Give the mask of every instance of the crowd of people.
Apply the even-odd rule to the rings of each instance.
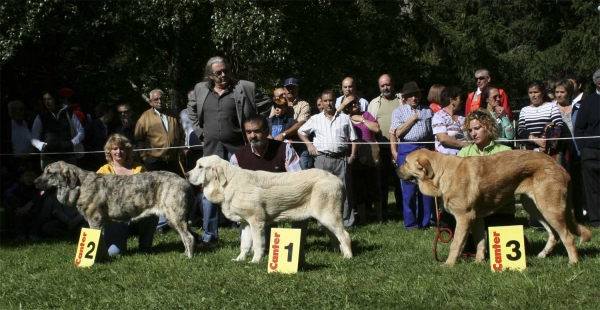
[[[164,92],[159,89],[152,90],[148,97],[149,107],[136,121],[130,104],[97,104],[93,117],[84,113],[75,101],[73,89],[42,92],[43,110],[31,119],[26,117],[24,103],[12,100],[8,105],[11,124],[3,124],[2,153],[14,155],[3,158],[2,184],[11,184],[2,190],[7,224],[4,232],[17,239],[75,235],[87,223],[74,209],[62,207],[52,192],[40,192],[32,183],[44,167],[59,160],[99,173],[126,175],[162,170],[173,172],[183,177],[201,156],[216,155],[242,168],[275,172],[291,172],[313,168],[326,170],[341,179],[347,190],[343,211],[344,226],[364,225],[370,221],[385,224],[388,211],[388,192],[392,190],[407,230],[426,229],[436,225],[435,199],[420,193],[417,185],[398,180],[394,168],[403,163],[409,152],[423,148],[453,156],[484,156],[518,147],[547,154],[555,158],[572,176],[573,210],[577,219],[594,227],[600,226],[600,69],[592,76],[596,91],[588,96],[582,92],[584,82],[574,75],[550,79],[546,83],[534,80],[527,87],[530,103],[521,109],[516,120],[505,90],[492,84],[492,77],[487,69],[476,70],[474,90],[466,95],[456,86],[433,85],[423,102],[424,90],[414,81],[407,82],[397,91],[391,74],[382,74],[377,81],[381,94],[370,101],[362,97],[352,76],[341,81],[342,94],[338,96],[331,90],[325,90],[317,96],[313,105],[300,97],[300,82],[294,77],[286,78],[271,96],[262,93],[253,82],[234,79],[228,62],[222,57],[212,57],[206,64],[203,80],[188,93],[188,107],[178,112],[168,108]],[[151,252],[153,234],[167,225],[163,218],[151,217],[137,223],[123,223],[107,225],[104,233],[112,255],[126,252],[127,236],[135,230],[139,235],[140,251]],[[197,206],[193,209],[190,220],[202,219],[203,235],[196,235],[199,247],[209,247],[219,240],[219,226],[225,224],[218,206],[205,199],[198,188]],[[494,225],[514,221],[515,202],[498,211]],[[298,222],[293,227],[306,228],[306,222]]]

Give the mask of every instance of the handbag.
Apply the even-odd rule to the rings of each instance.
[[[368,167],[375,167],[379,165],[380,155],[380,150],[379,146],[376,142],[374,143],[359,143],[357,146],[357,156],[360,163]],[[368,141],[361,140],[358,142],[366,142]]]

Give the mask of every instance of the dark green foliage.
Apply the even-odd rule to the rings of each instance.
[[[588,92],[592,90],[590,75],[600,67],[600,20],[596,2],[583,0],[565,1],[533,0],[509,1],[444,0],[352,1],[309,0],[305,1],[220,1],[198,0],[101,1],[17,0],[0,3],[0,36],[2,79],[2,102],[16,98],[24,100],[37,96],[43,88],[73,87],[84,103],[90,105],[100,101],[133,103],[138,111],[148,107],[140,95],[154,88],[167,89],[172,107],[185,107],[186,93],[201,79],[204,64],[210,56],[221,55],[230,59],[237,77],[254,81],[266,92],[270,92],[289,76],[299,77],[302,87],[301,96],[312,102],[316,93],[328,88],[340,91],[341,80],[348,75],[353,77],[368,100],[378,95],[377,77],[386,71],[394,76],[399,90],[403,83],[415,79],[424,90],[436,83],[461,86],[465,91],[474,89],[473,72],[482,66],[490,70],[494,83],[508,91],[514,109],[527,102],[525,89],[528,81],[573,73],[582,76]]]

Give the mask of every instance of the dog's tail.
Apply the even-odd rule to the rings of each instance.
[[[575,235],[580,237],[580,244],[591,240],[592,234],[589,229],[582,225],[576,222],[576,218],[574,212],[575,212],[572,203],[572,182],[569,182],[567,196],[567,206],[565,212],[567,226],[570,232]]]

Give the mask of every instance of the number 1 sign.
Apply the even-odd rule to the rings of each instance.
[[[289,273],[297,273],[298,267],[300,248],[302,245],[300,241],[301,235],[301,229],[277,228],[273,228],[271,231],[268,267],[268,273],[274,272]]]

